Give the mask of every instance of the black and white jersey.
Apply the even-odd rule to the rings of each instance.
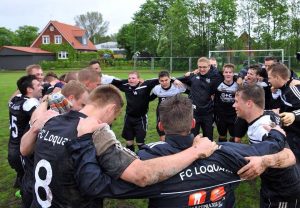
[[[280,96],[282,103],[281,107],[280,108],[280,112],[289,112],[294,114],[295,116],[295,120],[291,125],[283,127],[287,134],[287,140],[291,148],[297,159],[298,160],[300,160],[300,107],[300,85],[293,86],[289,86],[292,80],[291,78],[284,86],[279,89],[280,91]]]
[[[19,94],[10,100],[9,105],[8,103],[9,108],[10,130],[10,138],[9,142],[12,144],[20,144],[20,141],[23,135],[26,128],[29,124],[30,119],[33,112],[39,104],[39,101],[35,98],[30,98]]]
[[[272,111],[266,110],[263,115],[253,121],[249,124],[247,133],[249,140],[250,143],[259,143],[263,141],[268,135],[269,132],[262,126],[266,125],[270,125],[272,126],[273,124],[278,125],[280,124],[280,117]]]
[[[186,84],[190,87],[190,91],[189,98],[191,99],[193,103],[194,113],[194,117],[197,117],[201,115],[207,115],[212,113],[213,111],[213,103],[212,96],[215,92],[217,87],[219,84],[223,79],[223,77],[215,70],[210,69],[205,75],[191,73],[190,76],[186,77],[181,77],[177,79],[179,80]]]
[[[127,103],[126,108],[126,114],[127,114],[133,117],[139,117],[144,116],[147,114],[149,106],[150,98],[150,93],[153,88],[158,84],[159,84],[158,79],[153,79],[144,81],[142,84],[139,84],[135,86],[130,86],[127,82],[127,80],[119,80],[113,79],[112,84],[119,88],[119,89],[125,93]]]
[[[224,82],[222,82],[217,88],[216,92],[215,93],[214,103],[216,112],[219,114],[225,115],[229,115],[236,116],[235,110],[233,106],[234,102],[235,102],[234,97],[235,99],[235,92],[236,92],[238,88],[238,84],[235,82],[231,83],[233,84],[228,85]]]
[[[261,176],[261,196],[267,199],[271,202],[276,201],[285,201],[297,199],[300,199],[300,171],[296,164],[287,168],[276,169],[272,168],[267,169]],[[265,111],[264,114],[249,124],[248,132],[247,132],[249,139],[250,143],[257,144],[261,144],[261,142],[267,140],[270,133],[263,128],[263,125],[269,125],[272,123],[279,124],[280,120],[279,116],[272,111]]]
[[[291,125],[284,128],[287,132],[287,133],[292,132],[296,133],[296,134],[300,135],[300,85],[292,86],[288,86],[289,84],[289,83],[278,90],[280,90],[280,97],[283,104],[281,107],[280,112],[290,112],[294,113],[295,117],[295,120]]]
[[[184,87],[177,87],[172,82],[169,88],[163,88],[160,84],[155,86],[152,91],[152,93],[158,97],[159,101],[158,100],[158,105],[164,100],[168,97],[171,97],[176,95],[177,94],[182,93],[186,91],[186,88]]]

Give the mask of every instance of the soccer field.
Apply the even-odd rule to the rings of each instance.
[[[17,199],[14,195],[16,191],[13,187],[15,177],[15,173],[8,164],[7,159],[7,146],[9,135],[9,129],[8,108],[7,103],[9,98],[16,91],[16,81],[23,75],[25,75],[24,71],[17,71],[15,72],[0,72],[0,90],[1,94],[0,107],[0,177],[0,208],[9,207],[20,207],[20,199]],[[237,205],[236,207],[247,208],[254,208],[259,207],[259,180],[255,180],[248,182],[243,182],[236,191]],[[146,143],[151,142],[158,141],[158,137],[155,126],[156,124],[156,116],[155,112],[157,104],[157,99],[156,101],[151,102],[148,116],[149,120],[148,132],[147,134]],[[138,208],[141,207],[147,207],[147,199],[143,200],[105,200],[105,207],[111,208],[114,207],[121,207],[125,208],[134,207]],[[121,138],[121,133],[123,125],[124,112],[125,108],[124,108],[120,116],[113,124],[113,129],[118,139],[124,144],[125,141]],[[122,70],[104,69],[103,73],[115,76],[121,78],[127,78],[128,71]],[[157,77],[158,71],[140,71],[142,79],[147,79]],[[183,75],[183,72],[175,72],[171,75],[177,77]],[[64,74],[65,70],[53,71],[59,75]],[[216,131],[214,134],[215,139],[218,137]],[[44,71],[45,75],[48,71]]]

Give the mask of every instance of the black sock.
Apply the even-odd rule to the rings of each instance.
[[[219,137],[219,142],[227,142],[227,138],[223,138]]]
[[[126,145],[126,148],[132,151],[133,153],[135,150],[133,143],[132,145]]]

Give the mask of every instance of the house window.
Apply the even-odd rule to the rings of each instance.
[[[50,44],[50,36],[48,35],[43,35],[42,38],[42,43],[45,44]]]
[[[87,45],[87,39],[84,35],[84,37],[82,37],[82,43],[83,45]]]
[[[58,59],[68,59],[68,52],[66,51],[60,51],[58,54]]]
[[[61,44],[62,42],[62,36],[60,35],[56,35],[54,36],[55,44]]]

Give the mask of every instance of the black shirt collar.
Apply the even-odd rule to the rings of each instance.
[[[194,136],[193,134],[189,134],[185,136],[173,134],[167,134],[166,137],[165,141],[173,147],[180,149],[186,149],[192,146],[194,138]]]
[[[290,84],[293,80],[292,76],[280,89],[282,90],[287,87],[289,87]]]
[[[82,113],[77,111],[72,110],[67,113],[66,114],[67,116],[79,118],[78,117],[86,118],[88,116]]]

